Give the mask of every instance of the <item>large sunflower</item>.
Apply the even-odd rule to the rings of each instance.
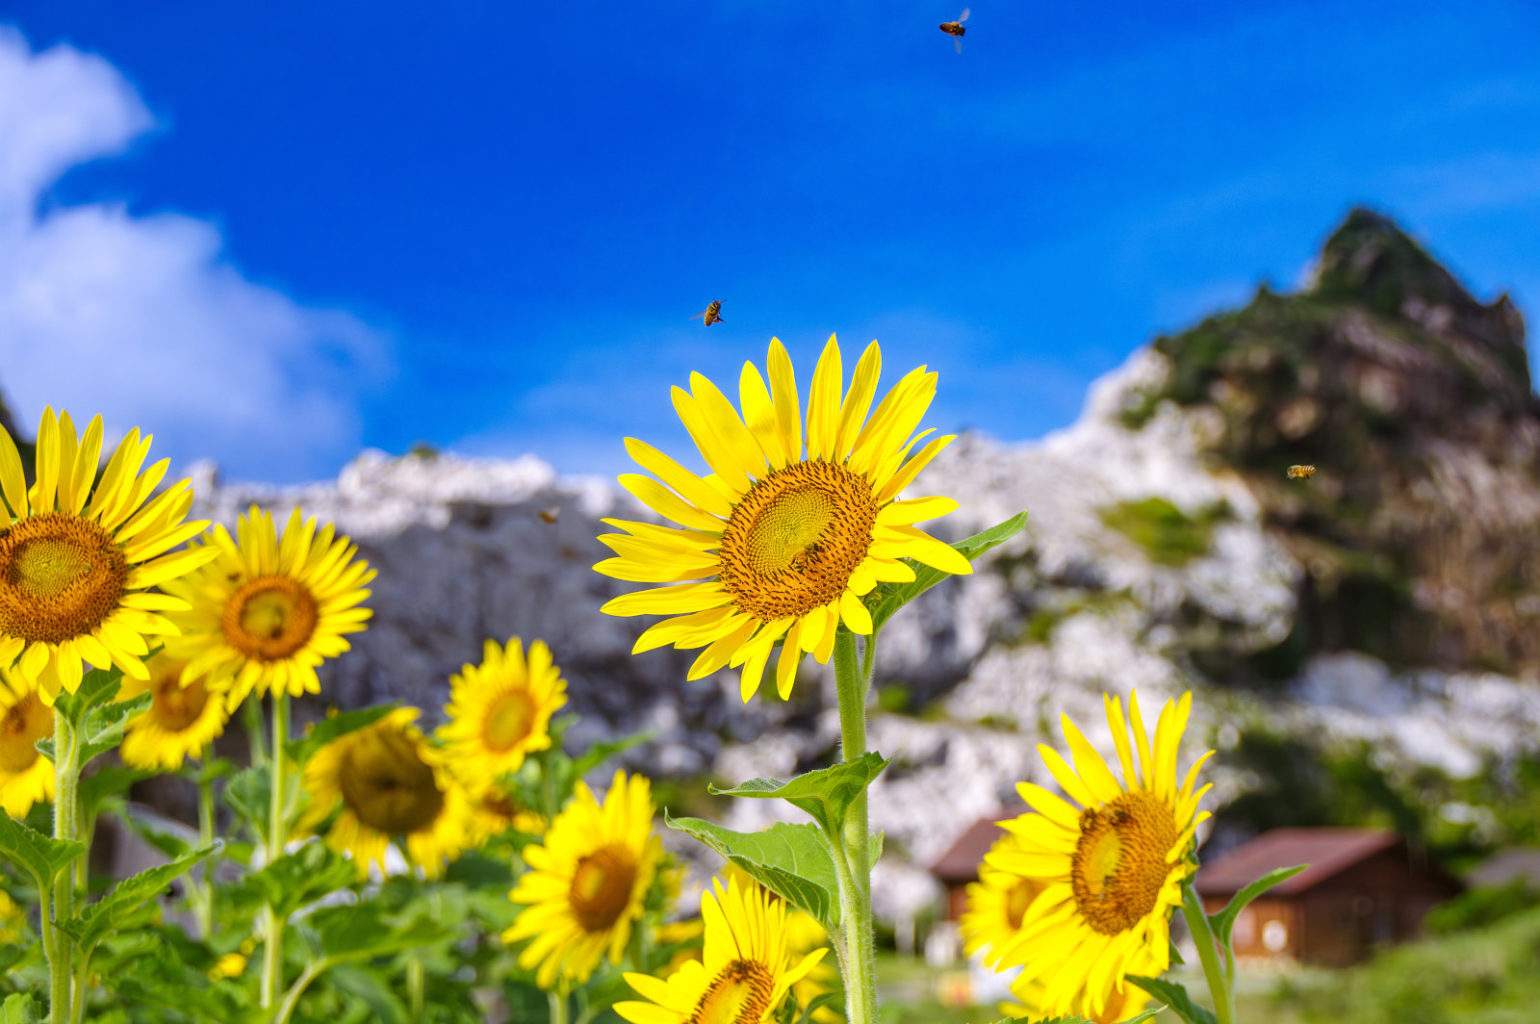
[[[742,886],[732,877],[726,887],[714,879],[712,892],[703,893],[701,913],[705,925],[702,961],[688,961],[665,980],[644,974],[627,973],[624,978],[646,1001],[623,1001],[614,1005],[615,1012],[633,1024],[766,1024],[774,1018],[794,983],[803,978],[828,951],[821,947],[796,958],[788,946],[785,904],[756,885]]]
[[[315,518],[303,521],[298,507],[290,516],[280,542],[272,514],[255,506],[237,522],[238,544],[221,524],[196,543],[195,550],[209,550],[214,561],[190,576],[166,586],[191,604],[191,611],[175,617],[183,633],[167,643],[167,652],[187,662],[186,672],[228,692],[228,705],[233,711],[254,688],[259,696],[271,690],[294,696],[319,692],[318,665],[350,648],[346,634],[362,631],[373,612],[358,605],[371,593],[364,588],[376,575],[366,562],[354,559],[358,550],[329,523],[318,530]]]
[[[27,814],[35,803],[51,801],[54,791],[54,764],[35,747],[36,741],[52,737],[54,730],[53,713],[44,705],[39,689],[14,670],[0,667],[0,808],[15,819]]]
[[[622,520],[603,520],[627,532],[599,537],[617,555],[594,566],[601,573],[632,582],[683,584],[622,595],[602,608],[613,615],[661,614],[675,616],[650,626],[636,642],[633,654],[661,647],[705,648],[688,673],[694,680],[726,666],[742,666],[741,693],[745,702],[757,691],[775,643],[784,641],[776,672],[777,690],[789,696],[799,659],[807,652],[827,664],[841,623],[860,634],[870,634],[873,622],[861,599],[883,581],[908,582],[915,576],[905,557],[954,574],[972,572],[964,556],[912,525],[953,511],[958,504],[950,498],[895,498],[954,437],[936,437],[914,452],[930,431],[911,437],[934,396],[937,376],[918,366],[892,388],[869,417],[882,359],[875,341],[864,351],[843,400],[840,349],[831,335],[814,372],[804,433],[792,363],[780,341],[772,338],[768,356],[769,386],[753,363],[745,363],[739,383],[743,416],[705,376],[691,374],[692,393],[675,387],[673,405],[712,473],[700,477],[649,445],[627,438],[629,455],[659,479],[633,473],[619,477],[623,487],[679,528]]]
[[[1026,910],[1017,933],[997,950],[1001,965],[1024,967],[1018,984],[1042,986],[1042,1009],[1052,1015],[1076,1012],[1102,1013],[1111,994],[1123,992],[1127,973],[1159,974],[1169,966],[1169,918],[1182,899],[1181,886],[1193,870],[1188,858],[1196,824],[1208,816],[1196,810],[1207,787],[1194,791],[1198,770],[1212,751],[1197,759],[1180,785],[1177,780],[1178,747],[1190,713],[1191,693],[1161,709],[1152,747],[1134,694],[1130,694],[1128,724],[1119,701],[1105,697],[1106,714],[1123,772],[1122,783],[1066,715],[1061,723],[1075,763],[1073,769],[1053,748],[1039,745],[1045,764],[1074,804],[1032,783],[1020,783],[1017,790],[1034,810],[1001,824],[1018,839],[1017,848],[997,851],[986,857],[990,867],[1042,883],[1043,887]]]
[[[127,724],[120,752],[125,763],[138,769],[175,771],[187,757],[199,758],[223,731],[231,713],[223,696],[204,681],[184,674],[185,663],[161,653],[149,660],[150,680],[125,679],[118,700],[126,700],[147,692],[152,696],[152,704]]]
[[[51,407],[44,410],[37,435],[34,485],[27,487],[18,450],[7,431],[0,431],[0,665],[17,666],[20,675],[38,687],[41,701],[51,707],[59,691],[76,692],[83,677],[83,661],[102,669],[116,665],[128,677],[145,678],[146,636],[174,635],[178,628],[158,613],[187,608],[176,596],[146,592],[204,565],[213,555],[194,548],[173,551],[208,525],[206,521],[184,522],[194,496],[186,479],[152,498],[170,463],[163,459],[141,472],[152,439],[133,429],[117,447],[98,479],[103,433],[101,416],[94,417],[80,437],[67,411],[56,415]]]
[[[549,726],[551,715],[566,702],[565,685],[545,643],[537,640],[530,644],[527,659],[519,638],[513,637],[504,648],[491,640],[485,641],[483,662],[478,666],[464,665],[459,675],[450,677],[451,699],[445,710],[449,720],[437,730],[451,767],[472,790],[480,793],[520,767],[527,753],[546,749],[551,745]]]
[[[354,857],[362,873],[371,864],[384,865],[386,849],[393,839],[402,840],[407,858],[433,879],[475,840],[471,806],[465,790],[443,765],[441,753],[433,749],[413,723],[419,709],[398,708],[369,726],[342,735],[316,752],[306,764],[302,781],[312,800],[298,828],[313,831],[341,806],[324,839],[329,845]]]
[[[585,783],[578,782],[572,802],[555,817],[541,844],[526,845],[522,854],[530,869],[509,894],[513,903],[526,905],[502,939],[508,943],[532,938],[517,962],[526,969],[537,967],[537,983],[544,988],[587,981],[605,954],[618,963],[657,869],[663,846],[652,830],[653,806],[649,779],[616,771],[602,806]]]

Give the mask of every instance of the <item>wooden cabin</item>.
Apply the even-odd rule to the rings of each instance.
[[[1374,829],[1328,828],[1280,828],[1265,833],[1200,867],[1195,886],[1209,913],[1218,912],[1244,886],[1278,868],[1309,863],[1309,869],[1276,886],[1250,904],[1237,918],[1232,934],[1237,958],[1341,967],[1363,961],[1378,947],[1405,941],[1419,935],[1424,915],[1435,905],[1459,893],[1464,886],[1453,875],[1412,850],[1392,832]]]
[[[1002,811],[997,814],[975,820],[932,865],[930,871],[946,889],[945,920],[956,922],[966,909],[966,886],[978,880],[980,864],[991,846],[1005,832],[995,822],[1013,817],[1013,812]]]

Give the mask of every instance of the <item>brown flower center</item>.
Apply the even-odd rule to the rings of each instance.
[[[51,735],[53,731],[52,715],[34,691],[27,694],[8,709],[0,720],[0,772],[15,774],[29,769],[41,756],[34,743]]]
[[[209,694],[201,680],[195,680],[183,686],[180,680],[183,663],[173,663],[163,672],[157,674],[153,684],[150,713],[160,726],[169,732],[182,732],[198,721],[208,703]]]
[[[579,859],[569,890],[569,904],[580,926],[589,933],[609,930],[619,919],[630,903],[637,870],[636,858],[625,846],[611,844]]]
[[[722,565],[721,580],[738,608],[764,621],[803,614],[838,598],[868,552],[879,506],[868,480],[844,467],[820,460],[790,464],[757,482],[735,506],[723,533],[719,553]]]
[[[774,988],[774,980],[769,969],[758,961],[741,959],[729,962],[718,973],[684,1024],[758,1024],[771,1008],[770,1003]]]
[[[120,603],[129,571],[126,556],[110,534],[96,523],[66,513],[50,512],[19,520],[0,531],[0,633],[27,641],[56,643],[91,634]]]
[[[527,690],[513,689],[498,696],[488,709],[483,726],[483,740],[488,749],[499,753],[506,752],[528,737],[533,728],[535,717],[534,702]]]
[[[249,657],[265,661],[281,660],[301,649],[312,636],[318,618],[315,599],[304,585],[285,576],[273,575],[254,579],[242,585],[227,601],[221,623],[224,637],[230,645]]]
[[[1136,791],[1119,796],[1104,807],[1084,810],[1080,818],[1080,837],[1071,860],[1071,884],[1078,909],[1092,929],[1102,934],[1116,934],[1132,927],[1152,911],[1172,866],[1165,860],[1180,834],[1169,806],[1150,792]]]
[[[417,742],[398,727],[386,725],[369,727],[339,741],[347,744],[340,758],[339,785],[344,801],[363,824],[389,835],[402,835],[426,829],[436,821],[444,806],[444,795],[438,787],[432,768],[422,760]]]

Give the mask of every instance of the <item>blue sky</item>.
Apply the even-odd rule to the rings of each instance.
[[[1325,234],[1352,203],[1370,203],[1396,216],[1485,298],[1507,289],[1531,315],[1540,305],[1540,14],[1532,3],[975,3],[962,56],[937,29],[962,2],[546,4],[364,3],[233,5],[12,0],[1,13],[0,276],[0,387],[27,421],[47,402],[106,415],[111,430],[142,423],[177,462],[212,456],[235,478],[288,481],[332,476],[362,445],[400,452],[418,440],[488,456],[538,452],[565,473],[622,471],[624,434],[679,447],[667,390],[696,369],[726,384],[778,334],[806,369],[831,330],[850,348],[880,338],[889,380],[922,361],[942,375],[930,425],[1025,440],[1073,421],[1088,383],[1153,335],[1245,298],[1260,280],[1292,288]],[[687,317],[720,298],[725,322],[707,330]]]

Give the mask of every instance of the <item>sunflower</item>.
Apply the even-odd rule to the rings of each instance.
[[[147,692],[153,696],[151,705],[127,723],[120,752],[125,763],[132,767],[151,770],[175,771],[187,757],[198,758],[223,731],[230,714],[223,696],[208,686],[205,680],[192,678],[184,674],[185,663],[161,653],[151,658],[148,664],[150,680],[125,679],[117,699],[123,701]]]
[[[995,851],[985,860],[990,867],[1039,882],[1044,886],[1025,910],[1018,933],[998,948],[998,961],[1005,966],[1024,965],[1019,984],[1042,986],[1041,1009],[1052,1016],[1072,1012],[1103,1013],[1111,995],[1124,992],[1123,978],[1130,973],[1161,974],[1169,965],[1169,918],[1182,901],[1182,885],[1194,869],[1188,859],[1197,823],[1209,816],[1196,810],[1208,787],[1194,791],[1198,770],[1212,751],[1197,759],[1180,785],[1176,782],[1178,749],[1191,709],[1191,693],[1161,709],[1152,748],[1135,695],[1130,694],[1127,725],[1120,702],[1105,696],[1106,714],[1123,772],[1122,784],[1066,715],[1061,723],[1075,763],[1073,769],[1053,748],[1039,745],[1045,764],[1077,807],[1034,783],[1019,783],[1018,792],[1034,810],[1002,824],[1019,841],[1015,848]]]
[[[22,938],[26,917],[24,910],[12,900],[10,896],[4,889],[0,889],[0,945],[19,944]]]
[[[445,709],[448,721],[437,731],[452,769],[475,791],[482,791],[521,766],[527,753],[547,749],[551,744],[549,725],[552,714],[566,702],[566,686],[546,644],[537,640],[530,644],[527,659],[519,638],[513,637],[504,648],[490,640],[485,641],[483,661],[479,666],[464,665],[459,675],[450,677],[451,697]]]
[[[703,893],[701,911],[704,927],[703,960],[687,962],[665,980],[647,974],[627,973],[624,979],[648,1001],[623,1001],[614,1005],[615,1012],[633,1024],[765,1024],[775,1016],[794,983],[805,976],[828,950],[822,947],[796,958],[788,947],[785,905],[757,885],[741,886],[736,878],[730,878],[726,887],[718,880],[713,880],[713,892]]]
[[[788,951],[796,958],[826,946],[828,937],[823,925],[814,917],[801,909],[788,905],[785,914],[785,931]],[[824,959],[815,963],[809,971],[792,985],[792,993],[799,1011],[804,1010],[815,998],[834,989],[839,983],[838,967],[832,960]],[[821,1024],[834,1024],[844,1019],[842,1011],[826,1005],[814,1011],[810,1019]],[[730,862],[722,873],[729,881],[736,879],[740,886],[747,888],[757,884],[749,874]],[[769,897],[778,903],[783,901],[779,895],[767,890]]]
[[[475,837],[473,845],[479,846],[487,840],[513,831],[527,835],[538,835],[545,831],[545,820],[543,816],[520,805],[506,789],[494,787],[477,794],[468,790],[472,817],[472,831]]]
[[[298,828],[313,831],[341,805],[341,810],[325,835],[327,844],[354,857],[363,873],[371,863],[383,867],[386,849],[392,839],[404,839],[405,855],[431,879],[439,876],[445,863],[458,857],[474,841],[472,811],[468,795],[443,765],[441,753],[433,749],[413,723],[420,711],[410,707],[395,709],[371,725],[340,736],[317,751],[305,765],[302,782],[312,801]]]
[[[150,498],[170,464],[164,459],[140,473],[152,440],[134,428],[117,447],[98,479],[97,472],[103,437],[102,417],[93,418],[81,438],[67,412],[56,415],[51,407],[44,410],[37,435],[34,484],[27,488],[17,447],[7,431],[0,431],[0,664],[17,667],[20,675],[38,688],[43,705],[51,707],[59,691],[76,692],[84,675],[83,662],[104,669],[117,665],[127,677],[145,679],[146,636],[174,635],[178,628],[158,612],[181,611],[188,606],[175,596],[146,592],[204,565],[213,555],[195,549],[173,550],[202,531],[208,521],[184,522],[194,497],[187,479]]]
[[[1030,852],[1031,847],[1015,834],[1007,832],[994,842],[979,869],[979,880],[965,887],[966,908],[959,920],[959,928],[964,944],[964,952],[969,955],[982,951],[984,962],[991,965],[999,958],[999,950],[1018,934],[1026,910],[1046,885],[1041,880],[1016,874],[993,866],[989,859],[1000,853]]]
[[[1150,1001],[1148,993],[1134,985],[1126,984],[1119,989],[1115,984],[1094,1000],[1084,995],[1076,1004],[1073,1014],[1096,1024],[1116,1024],[1138,1015]],[[1011,991],[1021,1003],[1002,1003],[999,1008],[1002,1013],[1015,1018],[1041,1021],[1054,1016],[1043,1009],[1043,985],[1036,981],[1023,981],[1019,978],[1011,985]],[[1087,1007],[1094,1002],[1102,1008],[1098,1011],[1092,1011]],[[1130,973],[1146,973],[1136,965]]]
[[[279,539],[272,514],[254,506],[237,523],[238,544],[220,524],[195,545],[195,550],[208,551],[213,561],[196,573],[168,585],[167,589],[186,599],[192,610],[175,618],[183,633],[167,644],[168,653],[187,662],[186,672],[227,693],[232,712],[254,688],[259,696],[270,690],[292,696],[320,692],[316,668],[326,659],[350,649],[345,634],[361,632],[373,612],[357,606],[370,595],[365,586],[376,574],[364,561],[354,559],[358,550],[329,523],[318,531],[315,518],[303,521],[296,507]]]
[[[36,742],[54,735],[53,713],[45,706],[38,687],[30,683],[16,670],[0,667],[0,807],[13,818],[20,818],[27,814],[35,803],[52,801],[54,790],[54,764],[35,747]]]
[[[549,990],[560,980],[581,984],[590,977],[604,954],[618,964],[662,856],[661,840],[652,832],[653,806],[649,779],[617,771],[602,806],[585,783],[577,782],[573,800],[554,819],[542,843],[525,846],[523,856],[530,869],[509,894],[513,903],[527,905],[502,937],[508,943],[533,938],[519,956],[520,967],[537,969],[537,984]]]
[[[916,578],[905,557],[954,574],[972,572],[964,556],[912,525],[950,512],[958,506],[951,498],[894,499],[954,436],[935,437],[910,457],[928,431],[910,438],[934,397],[937,375],[920,366],[898,381],[868,420],[880,370],[880,349],[874,340],[861,357],[843,401],[840,351],[832,335],[814,371],[804,435],[793,368],[781,341],[772,338],[768,357],[769,387],[753,364],[745,363],[740,380],[741,415],[717,387],[700,374],[691,374],[692,393],[675,387],[673,405],[713,474],[701,478],[644,442],[626,439],[629,455],[659,479],[632,473],[618,478],[623,487],[679,528],[622,520],[603,521],[627,532],[599,537],[617,555],[595,565],[598,572],[627,581],[676,584],[615,597],[602,610],[612,615],[674,615],[649,627],[635,643],[633,654],[661,647],[704,648],[687,677],[697,679],[726,666],[741,667],[741,693],[745,702],[757,691],[775,643],[784,641],[776,672],[777,691],[788,697],[803,653],[827,665],[841,622],[854,633],[871,634],[872,620],[861,599],[882,582],[907,582]]]

